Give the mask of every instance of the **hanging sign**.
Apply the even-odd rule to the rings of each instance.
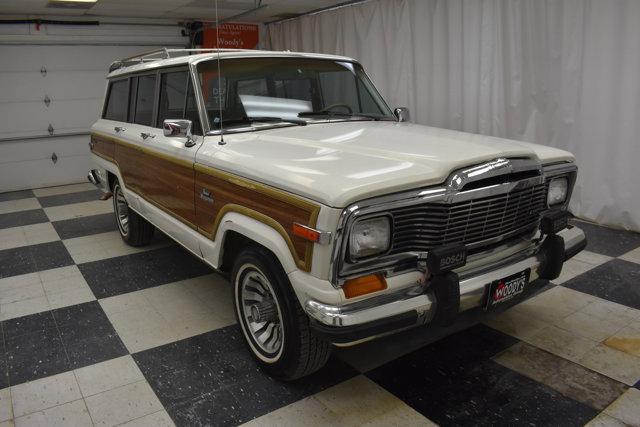
[[[216,30],[215,26],[205,27],[203,37],[203,48],[214,48],[243,49],[257,49],[259,40],[259,28],[257,24],[231,23],[224,23],[218,27],[218,40],[216,44]]]

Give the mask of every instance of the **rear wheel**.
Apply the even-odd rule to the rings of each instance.
[[[280,379],[291,380],[311,374],[324,366],[331,353],[331,344],[315,335],[309,326],[309,320],[299,303],[292,289],[289,281],[278,260],[268,251],[261,247],[252,247],[242,252],[235,261],[231,277],[234,288],[234,304],[237,318],[247,345],[257,363],[269,374]]]
[[[128,244],[132,246],[143,246],[149,244],[153,237],[154,231],[154,226],[132,210],[130,208],[118,180],[116,178],[113,183],[113,201],[115,217],[121,237]]]

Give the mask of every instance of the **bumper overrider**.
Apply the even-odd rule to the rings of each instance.
[[[307,301],[304,308],[311,320],[311,326],[318,333],[337,345],[350,345],[393,332],[419,325],[432,324],[448,325],[452,323],[459,312],[484,306],[490,283],[529,270],[528,292],[515,297],[513,301],[522,300],[534,290],[543,286],[549,280],[556,278],[560,273],[563,263],[586,247],[586,238],[582,230],[574,226],[566,225],[566,217],[560,219],[562,229],[544,230],[546,237],[527,249],[490,264],[465,270],[458,275],[452,272],[432,276],[426,284],[417,284],[390,294],[375,296],[365,300],[339,306],[328,305],[314,300]]]

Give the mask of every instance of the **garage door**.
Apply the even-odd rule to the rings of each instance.
[[[100,114],[105,86],[105,75],[109,65],[113,60],[156,48],[147,46],[27,45],[0,45],[0,139],[0,192],[5,191],[78,182],[84,180],[89,166],[88,129]]]

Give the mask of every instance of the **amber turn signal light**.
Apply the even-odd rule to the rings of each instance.
[[[293,227],[293,234],[306,240],[313,242],[318,242],[320,239],[320,232],[316,230],[310,228],[294,222]]]
[[[343,288],[346,298],[351,298],[386,289],[387,285],[385,278],[380,274],[373,274],[356,278],[345,281]]]

